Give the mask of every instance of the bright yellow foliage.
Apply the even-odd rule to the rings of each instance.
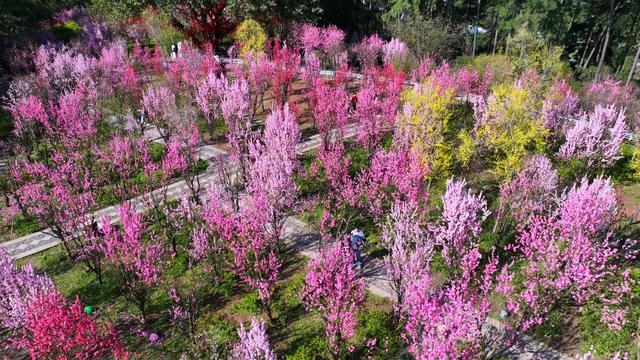
[[[635,177],[640,180],[640,143],[637,143],[634,148],[633,155],[629,166],[635,173]]]
[[[451,89],[445,89],[428,79],[424,83],[403,93],[402,98],[405,105],[403,113],[399,116],[398,125],[410,138],[412,147],[417,150],[424,162],[431,170],[431,175],[440,172],[449,177],[454,159],[452,148],[445,140],[444,135],[452,114],[451,106],[454,101],[455,92]]]
[[[475,152],[475,142],[468,130],[464,129],[458,133],[458,139],[459,143],[456,156],[458,161],[462,166],[466,168]]]
[[[547,132],[538,111],[539,107],[535,99],[526,88],[510,84],[502,84],[494,87],[492,95],[488,98],[485,111],[480,122],[477,132],[478,141],[490,150],[495,157],[493,171],[500,179],[508,179],[520,170],[522,162],[530,151],[540,152],[544,150],[545,146],[544,138]]]
[[[242,22],[238,27],[235,34],[235,39],[240,45],[240,55],[244,57],[248,53],[255,55],[264,52],[265,46],[267,39],[267,34],[259,23],[254,20],[248,19]]]

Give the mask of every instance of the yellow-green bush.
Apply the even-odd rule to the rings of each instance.
[[[567,76],[570,70],[568,64],[561,59],[563,49],[558,46],[549,45],[544,39],[525,28],[521,28],[509,42],[509,55],[511,56],[516,74],[521,75],[529,69],[533,69],[540,75],[541,79],[545,84]]]
[[[402,131],[408,134],[412,142],[412,147],[418,151],[424,162],[431,168],[431,174],[440,173],[449,176],[454,160],[452,146],[445,140],[445,132],[452,115],[452,106],[455,94],[452,89],[444,89],[438,84],[428,79],[419,87],[405,91],[402,96],[403,102],[407,105],[404,112],[399,116],[398,123]]]
[[[514,69],[510,58],[502,54],[488,55],[489,54],[484,54],[473,57],[468,56],[462,57],[457,60],[457,65],[464,67],[471,71],[476,71],[484,76],[486,71],[492,71],[492,84],[498,84],[513,81]]]
[[[240,53],[243,57],[247,53],[256,54],[261,53],[264,51],[267,38],[267,34],[259,23],[254,20],[247,19],[240,24],[236,30],[234,37],[236,41],[241,45]]]
[[[637,143],[634,148],[633,155],[630,163],[629,166],[634,172],[636,179],[640,179],[640,143]]]
[[[522,87],[511,84],[502,84],[494,87],[492,94],[487,101],[486,108],[477,131],[477,138],[491,153],[494,157],[493,171],[500,179],[508,179],[520,170],[522,162],[530,151],[539,152],[545,151],[545,138],[547,131],[543,124],[539,111],[540,106],[527,88]]]

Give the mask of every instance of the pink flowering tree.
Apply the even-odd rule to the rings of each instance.
[[[231,359],[238,360],[254,360],[252,359],[276,360],[277,358],[275,353],[271,348],[266,332],[265,322],[252,317],[251,322],[251,329],[245,329],[243,324],[241,323],[238,331],[239,341],[232,349]]]
[[[351,159],[345,153],[344,145],[340,142],[331,144],[328,148],[321,147],[318,151],[318,159],[322,166],[327,179],[329,190],[327,195],[324,199],[325,215],[321,227],[324,233],[340,236],[349,230],[353,223],[370,216],[376,221],[381,221],[389,208],[396,201],[410,201],[421,205],[429,197],[425,180],[429,170],[415,152],[411,150],[406,142],[398,140],[389,151],[380,149],[373,155],[370,166],[359,171],[355,175],[350,175]]]
[[[174,93],[169,87],[162,85],[152,85],[142,94],[142,106],[150,121],[157,129],[165,142],[169,141],[173,134],[180,125],[182,121],[182,116],[181,111],[176,101],[176,97]]]
[[[616,262],[619,257],[618,245],[609,235],[602,239],[594,239],[581,232],[574,232],[552,217],[533,217],[527,229],[522,230],[514,248],[525,262],[519,269],[513,269],[513,264],[502,269],[498,277],[497,292],[505,296],[508,309],[513,315],[508,324],[519,331],[526,331],[542,323],[555,305],[563,301],[572,301],[580,305],[598,293],[599,286],[607,276],[612,274],[617,268]],[[516,287],[515,278],[516,272],[521,273],[522,283]]]
[[[209,128],[209,135],[213,137],[216,119],[217,120],[221,118],[221,104],[225,89],[227,85],[226,78],[223,76],[217,76],[215,73],[211,72],[206,75],[196,84],[195,93],[195,103],[199,108],[205,119]]]
[[[355,328],[357,324],[357,314],[365,298],[364,290],[365,286],[363,279],[358,278],[353,267],[353,255],[349,247],[345,245],[342,241],[338,241],[329,247],[321,250],[319,257],[310,261],[309,268],[301,294],[303,302],[308,310],[318,312],[325,326],[325,331],[331,352],[336,360],[343,354],[345,343],[355,335]]]
[[[108,263],[117,273],[124,289],[127,299],[137,305],[144,319],[146,315],[146,306],[153,291],[153,287],[158,285],[162,280],[163,269],[166,263],[165,258],[166,250],[153,233],[148,232],[143,216],[135,212],[127,202],[120,206],[118,215],[122,228],[112,225],[108,218],[102,217],[103,244],[101,248]]]
[[[252,137],[252,119],[249,111],[250,99],[249,86],[246,80],[240,79],[232,82],[227,86],[221,104],[222,114],[227,128],[227,132],[226,136],[231,148],[231,159],[238,162],[244,178],[246,179],[249,163],[249,147]]]
[[[481,194],[473,194],[470,189],[466,189],[466,180],[456,181],[450,178],[446,184],[446,191],[442,198],[443,206],[441,224],[433,227],[437,242],[442,248],[442,255],[445,261],[450,265],[459,264],[468,253],[477,247],[477,243],[482,227],[482,222],[488,218],[489,212],[486,202]]]
[[[502,216],[503,212],[507,211],[510,216],[519,224],[526,224],[532,216],[543,215],[550,212],[553,208],[556,192],[559,186],[559,182],[558,175],[551,162],[545,155],[535,155],[528,160],[523,170],[518,173],[514,179],[500,185],[500,209],[498,213],[498,217]]]
[[[626,88],[621,81],[613,79],[607,79],[600,81],[595,81],[587,85],[585,92],[581,97],[581,107],[592,112],[597,105],[605,107],[610,106],[614,106],[618,109],[625,109],[627,125],[628,128],[637,131],[640,126],[640,102],[638,99],[638,90],[632,86]]]
[[[275,243],[279,242],[286,213],[295,203],[298,188],[295,182],[295,175],[299,169],[296,148],[300,140],[300,132],[297,120],[290,111],[286,103],[283,109],[273,108],[271,114],[267,117],[263,137],[255,139],[250,148],[250,153],[253,161],[250,167],[247,185],[248,193],[252,196],[261,196],[265,198],[271,230]]]
[[[392,38],[390,41],[383,45],[382,49],[383,55],[383,62],[398,66],[402,66],[405,59],[409,52],[409,50],[405,43],[398,39]]]
[[[253,195],[238,213],[229,212],[229,208],[222,204],[218,198],[209,198],[205,203],[203,216],[207,224],[210,234],[219,236],[223,243],[227,245],[233,256],[231,268],[240,278],[247,285],[257,292],[260,299],[269,318],[273,319],[271,304],[282,263],[278,257],[278,245],[267,231],[270,221],[267,209],[268,203],[265,197],[260,195]],[[218,244],[211,241],[203,242],[204,239],[197,239],[201,243],[193,245],[200,247],[196,252],[204,256],[220,259]]]
[[[589,236],[608,233],[615,221],[618,210],[618,203],[616,193],[610,179],[600,176],[590,181],[585,177],[576,184],[563,196],[557,212],[561,223],[566,231],[583,233]]]
[[[544,125],[556,136],[560,136],[564,133],[565,129],[578,114],[578,104],[579,100],[576,94],[574,94],[567,83],[563,81],[558,81],[550,87],[549,91],[543,102],[542,109],[542,116],[544,121]]]
[[[415,202],[395,202],[387,219],[383,226],[381,242],[389,253],[384,259],[386,270],[391,286],[395,292],[398,303],[403,303],[407,284],[419,279],[429,268],[434,251],[434,240],[428,233],[421,222],[422,217]]]
[[[559,148],[558,157],[568,160],[576,160],[581,166],[581,171],[590,172],[603,167],[609,167],[620,158],[619,154],[621,145],[627,133],[624,110],[618,111],[614,106],[604,107],[596,105],[595,110],[577,120],[566,132],[566,142]]]
[[[482,327],[488,315],[490,309],[489,292],[496,263],[492,261],[480,275],[481,284],[471,284],[468,278],[464,278],[443,286],[438,286],[435,281],[428,272],[407,285],[405,298],[401,306],[403,317],[405,324],[402,336],[407,343],[409,352],[417,359],[465,359],[481,357],[485,342],[485,338],[482,332]]]
[[[97,181],[92,176],[91,170],[83,153],[77,152],[66,154],[55,151],[49,164],[38,162],[18,162],[12,169],[12,175],[19,187],[14,194],[23,208],[48,232],[60,240],[68,258],[79,263],[88,271],[95,273],[100,283],[103,284],[102,257],[95,247],[96,231],[94,216],[90,213],[96,208],[96,203],[94,189],[97,185]]]
[[[353,118],[358,124],[358,129],[357,138],[364,146],[368,154],[372,154],[381,141],[393,131],[399,104],[399,97],[402,87],[404,76],[401,72],[394,71],[392,67],[385,65],[382,70],[375,68],[366,70],[366,77],[360,90],[356,95],[357,102],[353,114]]]
[[[17,330],[25,323],[26,309],[29,304],[34,302],[40,297],[55,291],[52,281],[45,275],[36,274],[30,264],[25,265],[21,269],[16,266],[10,256],[4,249],[0,248],[0,326],[6,329]]]
[[[49,358],[61,359],[66,358],[82,359],[86,360],[111,356],[117,359],[129,357],[118,338],[114,326],[107,324],[100,324],[84,311],[84,306],[77,297],[73,303],[69,303],[64,297],[55,291],[48,294],[44,294],[36,299],[27,306],[24,322],[21,331],[21,336],[10,339],[9,343],[13,348],[27,350],[32,359]]]

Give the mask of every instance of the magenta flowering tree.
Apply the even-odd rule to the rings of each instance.
[[[26,315],[26,307],[31,303],[35,302],[38,298],[54,291],[54,286],[50,279],[45,275],[36,274],[30,264],[25,265],[21,269],[16,266],[10,256],[4,249],[0,248],[0,326],[6,329],[17,330],[24,324]]]
[[[434,252],[434,240],[428,233],[421,223],[422,217],[416,202],[398,202],[394,203],[387,220],[383,227],[381,242],[389,253],[384,259],[386,270],[391,286],[395,292],[398,303],[403,303],[407,284],[419,279],[424,273],[429,271],[430,262]]]
[[[374,73],[374,78],[364,83],[357,95],[357,104],[353,116],[354,120],[358,123],[358,130],[357,137],[358,141],[362,143],[368,154],[372,154],[383,139],[393,131],[399,103],[399,92],[402,87],[397,85],[396,77],[392,77],[389,81],[385,81],[386,76],[382,75],[380,79],[376,79]],[[381,83],[386,85],[380,86]]]
[[[443,206],[441,224],[434,226],[432,230],[435,234],[437,243],[442,247],[442,255],[445,261],[450,265],[459,264],[466,255],[476,247],[479,235],[482,228],[482,222],[487,218],[490,213],[486,202],[481,194],[473,195],[470,189],[466,189],[466,180],[456,181],[450,178],[446,184],[446,191],[442,198]]]
[[[345,88],[340,84],[335,82],[331,84],[324,82],[319,82],[312,87],[312,92],[308,94],[310,105],[314,120],[314,124],[318,129],[324,147],[326,147],[331,143],[337,141],[341,141],[344,136],[345,128],[348,122],[349,100],[348,94]]]
[[[503,212],[507,211],[514,220],[521,224],[526,224],[532,216],[548,214],[553,208],[556,192],[558,190],[559,182],[558,175],[551,162],[545,155],[535,155],[528,160],[523,170],[518,173],[514,179],[509,182],[503,183],[500,187],[500,209],[497,217],[501,217]]]
[[[142,172],[147,165],[152,162],[148,144],[144,139],[137,139],[127,136],[116,136],[109,141],[104,150],[100,148],[96,149],[98,167],[106,182],[111,185],[110,189],[121,202],[130,199],[135,195],[146,189],[133,184],[130,179]]]
[[[16,100],[8,108],[12,115],[16,126],[15,132],[28,147],[27,150],[34,150],[37,142],[43,140],[54,145],[59,145],[69,149],[77,149],[88,144],[96,133],[96,128],[100,115],[95,103],[97,94],[94,87],[81,84],[76,87],[60,94],[55,102],[50,102],[47,107],[40,98],[30,95]]]
[[[375,66],[378,59],[384,47],[385,43],[377,34],[373,34],[362,39],[362,41],[356,46],[355,51],[360,61],[363,68],[371,67]]]
[[[472,96],[487,96],[493,76],[492,70],[486,69],[483,75],[476,71],[473,71],[463,68],[456,73],[456,80],[458,84],[459,91],[468,98]]]
[[[488,315],[490,308],[488,293],[492,283],[491,277],[495,268],[494,262],[483,271],[481,278],[484,283],[478,287],[473,287],[466,281],[462,280],[456,281],[443,287],[438,287],[428,272],[407,285],[406,295],[401,307],[405,324],[402,336],[407,343],[409,352],[417,359],[469,359],[481,356],[485,340],[482,331],[482,327]]]
[[[621,145],[627,133],[624,110],[618,111],[614,106],[604,107],[596,105],[595,110],[579,119],[570,127],[566,130],[566,142],[559,148],[558,157],[569,160],[576,160],[581,163],[584,172],[590,172],[599,168],[612,166],[614,162],[620,158],[619,154]]]
[[[251,116],[254,117],[260,107],[264,112],[265,95],[270,88],[272,77],[275,71],[275,65],[268,57],[265,53],[255,54],[249,53],[246,63],[247,69],[244,71],[251,88]]]
[[[363,279],[358,278],[353,267],[353,254],[349,247],[342,241],[337,241],[330,246],[321,250],[319,257],[310,261],[309,268],[301,294],[303,302],[308,310],[318,312],[325,326],[325,331],[329,344],[331,352],[336,359],[340,357],[344,349],[345,342],[354,336],[357,323],[357,314],[365,298],[364,290],[365,284]]]
[[[273,93],[274,105],[282,106],[289,101],[289,96],[291,92],[293,82],[298,75],[300,66],[301,58],[299,52],[295,49],[286,46],[281,46],[277,43],[273,48],[273,54],[272,58],[273,66],[273,74],[271,78],[271,88]]]
[[[146,305],[154,287],[162,281],[162,274],[164,270],[166,249],[158,241],[153,233],[148,232],[143,216],[135,212],[128,203],[124,203],[120,206],[118,215],[121,224],[121,228],[112,225],[109,219],[105,217],[101,218],[103,235],[101,249],[108,263],[118,274],[125,291],[126,297],[138,307],[143,317],[146,317]]]
[[[238,343],[232,349],[231,359],[238,360],[276,360],[277,358],[275,353],[271,348],[266,332],[266,326],[264,321],[260,321],[255,318],[251,318],[251,329],[245,329],[243,324],[241,323],[237,332],[240,339]]]

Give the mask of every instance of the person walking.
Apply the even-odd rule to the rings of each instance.
[[[361,254],[360,250],[364,243],[365,236],[362,230],[356,227],[351,233],[351,246],[355,254],[355,264],[357,269],[361,269],[363,263]]]

